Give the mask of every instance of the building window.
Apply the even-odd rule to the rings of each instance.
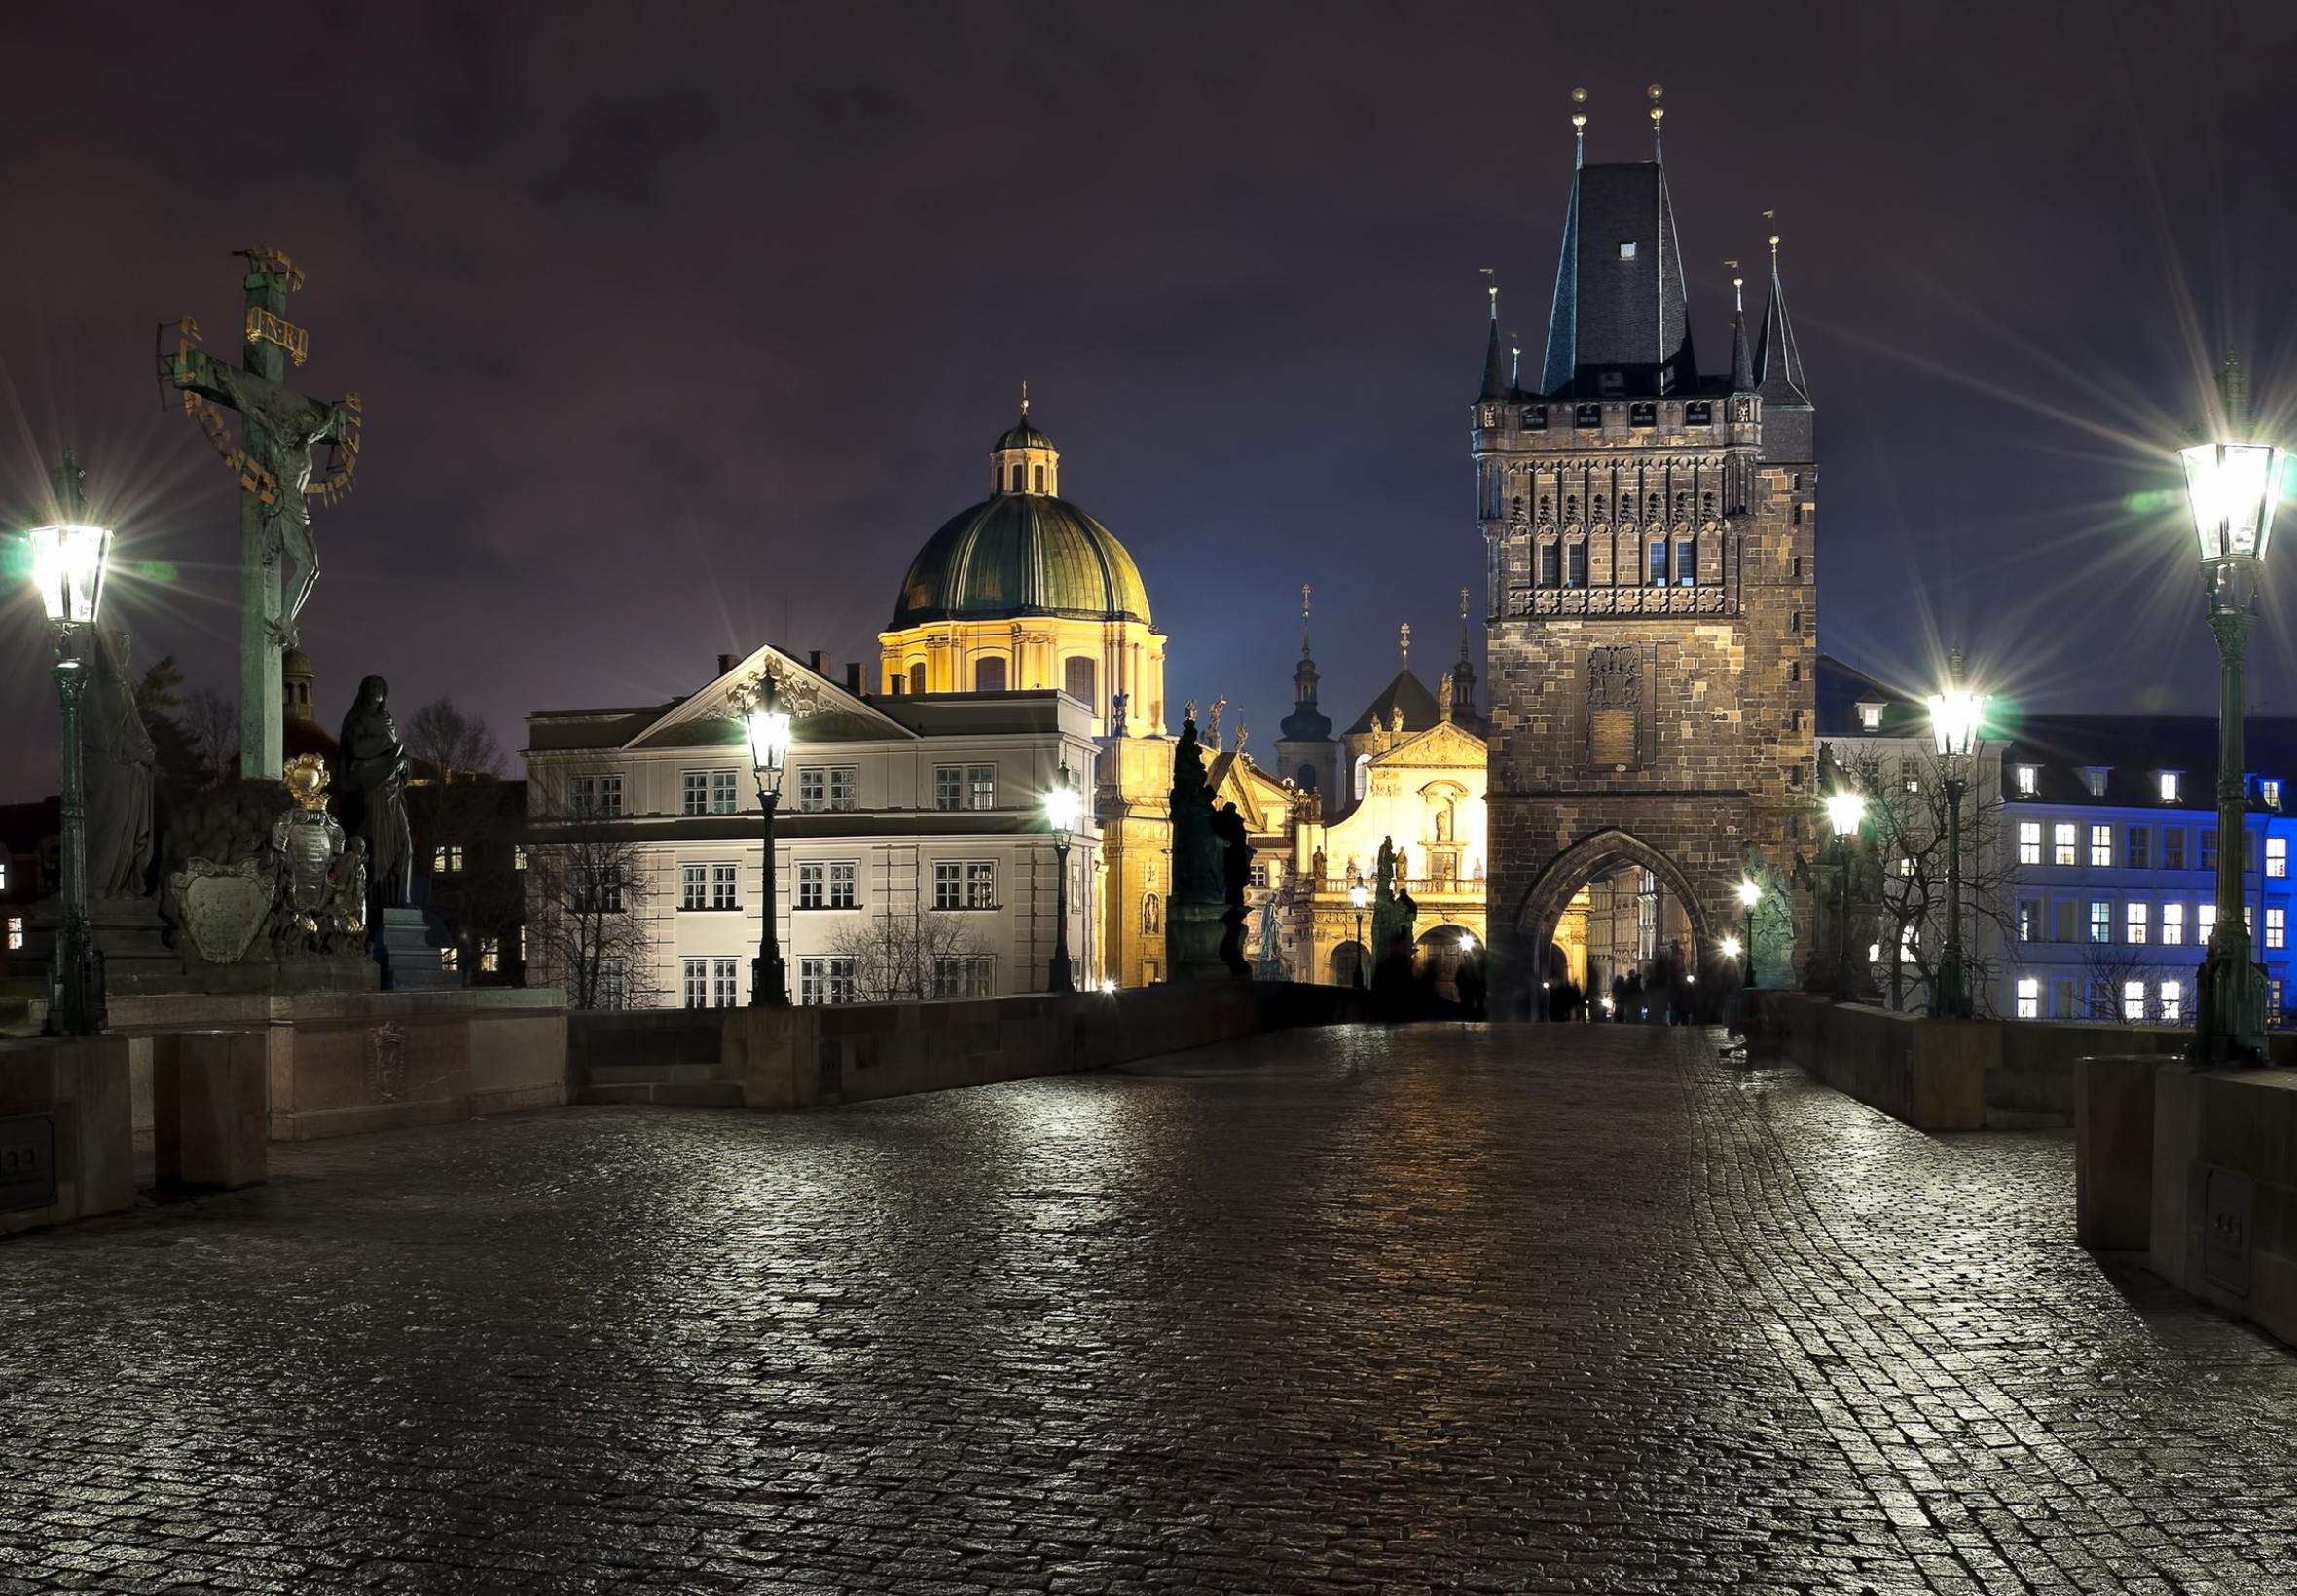
[[[2268,808],[2279,809],[2280,805],[2281,781],[2277,779],[2261,779],[2259,782],[2260,801]],[[5,887],[4,879],[0,879],[0,889]]]
[[[711,879],[711,908],[717,910],[729,910],[738,908],[738,865],[730,863],[710,865]]]
[[[1693,541],[1683,540],[1675,544],[1675,579],[1678,586],[1695,586],[1697,579],[1696,544]]]
[[[681,985],[682,1006],[690,1009],[709,1007],[709,960],[701,958],[688,958],[681,961]]]
[[[498,973],[500,968],[500,958],[499,939],[494,936],[485,936],[478,940],[478,969],[484,973]]]
[[[995,877],[995,864],[988,862],[969,862],[965,865],[966,877],[965,906],[969,909],[991,909],[996,907]]]
[[[2122,1018],[2129,1023],[2142,1023],[2146,1017],[2146,983],[2142,980],[2128,980],[2122,983]]]
[[[2042,861],[2042,827],[2039,821],[2021,821],[2018,825],[2018,860],[2021,865],[2039,865]]]
[[[2113,940],[2113,904],[2103,901],[2093,901],[2089,907],[2090,942],[2100,944],[2110,944]]]
[[[2040,1014],[2040,980],[2034,977],[2020,977],[2016,984],[2016,1016],[2024,1019],[2038,1018]]]
[[[937,811],[953,812],[962,809],[965,786],[965,768],[961,766],[937,766],[934,770],[934,806]]]
[[[1651,428],[1657,425],[1658,419],[1656,403],[1646,401],[1632,403],[1629,408],[1629,423],[1631,427],[1642,428]]]
[[[2180,803],[2181,772],[2169,771],[2157,772],[2158,790],[2161,802],[2168,804]]]
[[[2084,772],[2087,790],[2091,796],[2100,798],[2106,796],[2108,779],[2110,772],[2110,767],[2086,767]]]
[[[2198,830],[2197,868],[2206,871],[2215,870],[2217,861],[2217,831],[2213,828],[2203,828]]]
[[[976,660],[974,668],[974,690],[978,692],[1002,692],[1007,689],[1007,662],[1003,656],[989,656]]]
[[[1264,889],[1269,886],[1268,865],[1264,862],[1255,861],[1248,866],[1248,880],[1251,887]]]
[[[1098,713],[1096,690],[1097,662],[1089,656],[1069,656],[1064,662],[1064,689],[1070,696],[1083,703]]]
[[[622,813],[622,779],[618,776],[573,777],[569,786],[570,807],[573,816],[584,818],[618,818]]]
[[[2168,870],[2184,870],[2186,852],[2185,844],[2186,837],[2183,828],[2170,828],[2165,827],[2161,834],[2161,868]]]
[[[1648,547],[1649,583],[1653,586],[1663,587],[1668,584],[1668,570],[1667,544],[1663,541],[1653,541]]]
[[[910,669],[908,690],[911,695],[923,695],[926,691],[927,666],[922,662],[912,664]]]
[[[2019,796],[2025,797],[2037,796],[2038,790],[2038,766],[2023,764],[2014,767],[2014,789]]]
[[[2089,829],[2089,862],[2092,868],[2111,868],[2114,862],[2112,826],[2104,824],[2093,824]]]
[[[2149,854],[2150,827],[2133,825],[2127,828],[2125,840],[2125,863],[2127,868],[2139,869],[2149,868]]]
[[[451,944],[439,949],[439,963],[442,971],[451,973],[458,971],[460,967],[459,955],[460,951],[457,946]]]
[[[2182,946],[2185,939],[2185,907],[2183,903],[2171,902],[2161,905],[2160,925],[2160,942],[2166,946]]]
[[[1545,588],[1555,588],[1561,586],[1561,553],[1559,544],[1550,542],[1541,545],[1539,552],[1539,564],[1538,585]]]
[[[1588,584],[1587,562],[1587,550],[1585,541],[1577,541],[1569,545],[1566,552],[1566,586],[1576,589],[1585,589]]]
[[[984,811],[994,809],[996,804],[996,767],[990,763],[966,766],[966,809]]]
[[[12,950],[20,950],[24,945],[24,919],[20,917],[9,917],[6,925],[6,946]]]
[[[464,852],[462,844],[448,844],[434,847],[433,871],[437,874],[452,874],[461,872],[464,866]]]
[[[987,956],[935,956],[932,971],[931,996],[936,998],[987,998],[993,994],[994,959]]]
[[[2195,940],[2197,945],[2206,945],[2212,937],[2216,919],[2216,908],[2213,901],[2196,904],[2195,915]]]
[[[2183,990],[2181,981],[2168,980],[2159,983],[2157,990],[2160,1020],[2169,1023],[2180,1023],[2182,1019],[2182,1003]]]
[[[2149,940],[2149,906],[2141,902],[2130,902],[2125,905],[2125,941],[2132,945],[2145,945]]]
[[[2074,866],[2077,862],[2077,826],[2071,822],[2060,822],[2053,825],[2053,854],[2052,863],[2057,866]]]
[[[577,866],[573,896],[573,913],[579,914],[623,913],[622,878],[617,867],[610,862],[602,862],[587,867]]]
[[[1574,428],[1599,430],[1602,425],[1602,410],[1600,404],[1582,404],[1575,407],[1574,414]]]
[[[528,867],[528,856],[526,849],[522,845],[513,847],[512,867],[515,871],[525,871]]]
[[[2284,836],[2268,835],[2265,841],[2265,875],[2270,878],[2286,878],[2288,874],[2288,839]]]
[[[1636,241],[1622,241],[1618,244],[1618,257],[1622,260],[1628,260],[1636,258],[1638,245]]]
[[[1880,730],[1885,705],[1869,701],[1862,701],[1856,706],[1862,730],[1873,732]]]
[[[708,867],[703,865],[685,865],[680,868],[681,891],[680,910],[700,910],[707,906]]]
[[[857,1000],[854,959],[847,957],[819,957],[800,959],[800,1004],[808,1006],[852,1003]]]
[[[799,807],[800,812],[852,811],[857,807],[857,767],[852,766],[803,767],[799,772]]]
[[[1686,404],[1684,408],[1684,425],[1689,426],[1706,426],[1712,424],[1712,407],[1709,401],[1694,401]]]
[[[10,869],[9,862],[4,859],[0,859],[0,892],[8,891]]]
[[[2022,942],[2033,942],[2039,940],[2040,925],[2040,904],[2036,901],[2021,901],[2018,906],[2018,939]]]
[[[995,907],[995,864],[990,862],[941,862],[933,864],[934,884],[933,907],[938,910],[988,909]]]
[[[857,867],[854,862],[801,863],[798,867],[798,907],[808,909],[851,909],[857,906]]]
[[[627,1006],[627,977],[625,961],[619,958],[603,958],[599,961],[596,998],[599,1007],[605,1009],[621,1009]]]
[[[682,798],[681,813],[688,816],[700,816],[708,813],[710,772],[705,771],[685,771],[681,779]]]
[[[2286,908],[2270,906],[2265,909],[2264,946],[2270,950],[2286,949]]]

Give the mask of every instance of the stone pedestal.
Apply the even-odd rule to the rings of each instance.
[[[439,945],[432,940],[430,918],[425,910],[414,906],[383,909],[379,944],[382,983],[385,990],[438,989],[462,986],[461,974],[442,969]]]
[[[2076,1151],[2076,1242],[2092,1250],[2144,1251],[2150,1248],[2155,1078],[2166,1059],[2160,1054],[2084,1057],[2076,1063],[2074,1108]]]
[[[161,1034],[153,1038],[154,1148],[157,1184],[168,1190],[237,1189],[263,1182],[268,1176],[269,1069],[267,1034],[262,1029],[195,1031]]]
[[[103,957],[106,994],[164,990],[183,984],[186,961],[165,942],[165,929],[156,902],[149,898],[99,899],[89,906],[89,928],[93,945]],[[42,974],[48,969],[60,919],[60,900],[52,896],[35,903],[26,915],[24,946],[15,951],[11,967],[20,975]]]
[[[110,1034],[84,1038],[0,1039],[0,1234],[132,1208],[134,1193],[128,1042]]]

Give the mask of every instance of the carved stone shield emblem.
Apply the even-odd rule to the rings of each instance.
[[[228,868],[196,856],[170,879],[189,934],[201,958],[214,964],[239,962],[265,924],[272,905],[275,878],[261,860],[245,859]]]
[[[405,1088],[405,1032],[394,1022],[387,1022],[369,1034],[369,1050],[367,1084],[372,1095],[385,1102],[397,1101]]]

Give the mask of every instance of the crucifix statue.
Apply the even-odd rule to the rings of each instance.
[[[284,254],[260,246],[236,252],[246,259],[243,365],[232,366],[200,350],[200,330],[189,315],[181,319],[176,353],[162,356],[163,377],[183,395],[184,409],[203,429],[241,487],[240,756],[241,778],[276,781],[283,778],[281,652],[297,644],[296,623],[319,572],[308,502],[333,502],[348,492],[358,450],[359,401],[355,392],[337,404],[307,398],[283,382],[285,360],[301,365],[308,355],[308,333],[284,319],[287,294],[303,286],[303,274]],[[334,451],[325,477],[313,482],[313,450],[324,443]],[[234,445],[218,405],[239,412],[242,440]]]

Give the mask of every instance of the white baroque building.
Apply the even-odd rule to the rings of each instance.
[[[943,692],[872,698],[829,680],[822,656],[811,666],[770,646],[737,662],[721,657],[719,675],[689,697],[647,707],[541,712],[529,716],[529,837],[537,867],[569,855],[610,860],[632,880],[602,961],[596,1006],[746,1005],[761,931],[763,841],[760,798],[739,716],[746,691],[771,673],[796,716],[777,821],[775,911],[793,1003],[1043,992],[1055,944],[1056,852],[1042,800],[1064,771],[1088,795],[1095,780],[1094,708],[1058,689]],[[1088,804],[1070,846],[1069,946],[1078,986],[1099,981],[1094,906],[1099,839]],[[571,985],[555,937],[529,951],[535,980]],[[529,921],[537,920],[535,893],[568,882],[565,869],[529,870]]]

